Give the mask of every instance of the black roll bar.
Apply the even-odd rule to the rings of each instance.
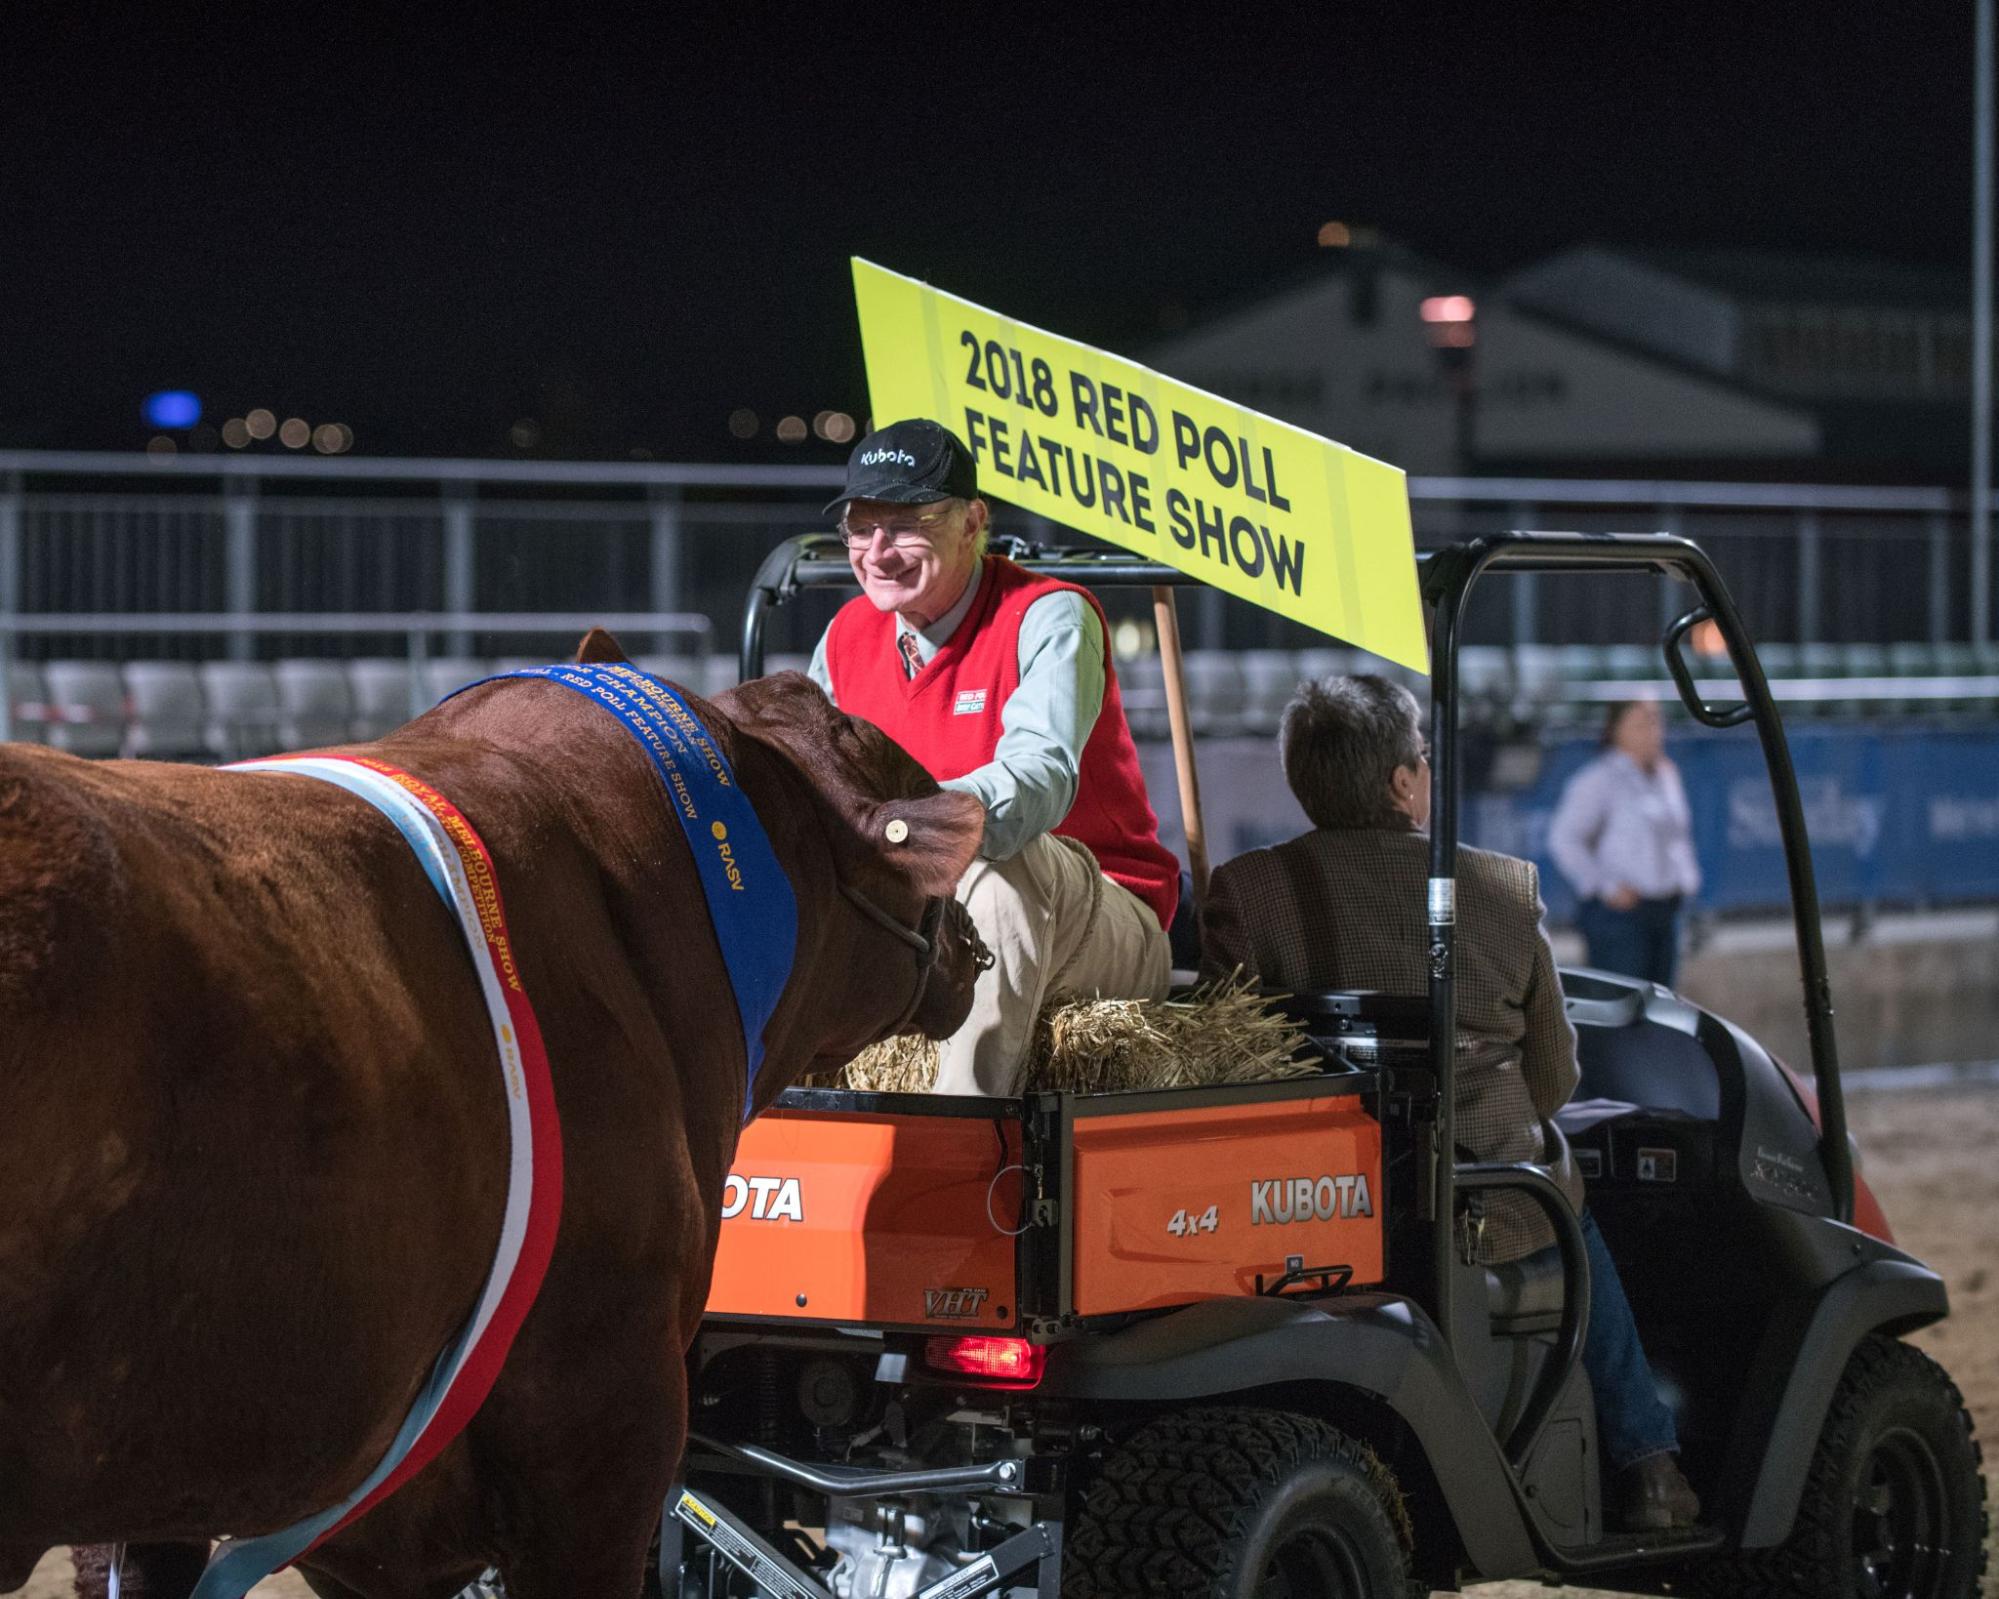
[[[1666,534],[1517,532],[1476,539],[1419,556],[1422,596],[1430,614],[1432,657],[1432,802],[1430,883],[1428,896],[1430,1049],[1440,1101],[1434,1186],[1424,1199],[1433,1224],[1435,1315],[1441,1325],[1450,1325],[1451,1256],[1456,1180],[1452,1070],[1455,1055],[1454,948],[1459,785],[1457,656],[1464,606],[1477,579],[1486,572],[1652,572],[1688,583],[1701,603],[1672,626],[1664,643],[1665,663],[1692,715],[1709,726],[1754,722],[1769,772],[1786,858],[1810,1052],[1820,1111],[1820,1152],[1838,1219],[1852,1221],[1853,1177],[1815,878],[1795,770],[1769,685],[1739,612],[1711,559],[1692,541]],[[764,622],[769,609],[792,599],[800,589],[853,585],[843,548],[831,534],[790,538],[770,552],[753,581],[744,618],[740,665],[745,678],[762,671]],[[1174,567],[1111,550],[1063,550],[996,538],[994,548],[1032,569],[1093,587],[1200,587],[1199,581]],[[1714,706],[1702,701],[1678,647],[1690,628],[1711,618],[1719,628],[1745,697],[1740,705]]]
[[[1554,1231],[1567,1284],[1581,1290],[1587,1285],[1589,1270],[1579,1215],[1558,1183],[1543,1168],[1525,1163],[1464,1163],[1456,1168],[1456,1186],[1461,1190],[1509,1190],[1523,1193],[1544,1211]],[[1525,1469],[1547,1420],[1581,1355],[1588,1328],[1588,1293],[1578,1291],[1564,1294],[1556,1345],[1530,1398],[1503,1446],[1515,1469]]]
[[[1820,1115],[1820,1153],[1838,1220],[1852,1222],[1854,1182],[1814,869],[1794,765],[1765,673],[1734,601],[1709,556],[1693,542],[1673,535],[1518,532],[1481,538],[1441,550],[1422,563],[1421,583],[1432,626],[1432,791],[1430,911],[1431,949],[1430,986],[1431,1062],[1439,1085],[1440,1116],[1433,1241],[1438,1320],[1448,1325],[1451,1289],[1451,1233],[1455,1208],[1452,1071],[1454,1064],[1453,945],[1459,790],[1457,660],[1463,609],[1476,580],[1488,570],[1523,572],[1624,572],[1648,570],[1685,582],[1696,591],[1701,604],[1670,629],[1662,653],[1691,714],[1708,726],[1726,726],[1753,720],[1768,768],[1787,867],[1809,1045]],[[1739,707],[1704,703],[1680,657],[1679,640],[1698,622],[1710,619],[1717,623],[1744,696]]]

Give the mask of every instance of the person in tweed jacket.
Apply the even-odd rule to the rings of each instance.
[[[1409,996],[1426,993],[1430,776],[1417,703],[1407,690],[1379,676],[1365,675],[1303,685],[1284,713],[1279,742],[1286,779],[1315,828],[1283,844],[1246,853],[1215,869],[1202,910],[1203,967],[1210,977],[1240,971],[1267,987],[1293,992],[1364,989]],[[1532,862],[1461,846],[1457,861],[1457,1139],[1479,1161],[1547,1163],[1551,1141],[1543,1130],[1575,1090],[1580,1073]],[[1691,1525],[1699,1503],[1674,1460],[1679,1446],[1672,1416],[1660,1399],[1612,1258],[1584,1204],[1580,1179],[1566,1160],[1556,1175],[1581,1213],[1590,1262],[1590,1316],[1584,1359],[1598,1403],[1605,1455],[1616,1472],[1619,1521],[1631,1531]],[[1486,1194],[1484,1219],[1467,1230],[1474,1258],[1488,1264],[1508,1263],[1555,1245],[1552,1228],[1537,1206],[1522,1194]]]

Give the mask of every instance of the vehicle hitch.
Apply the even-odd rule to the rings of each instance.
[[[1353,1267],[1347,1264],[1336,1264],[1319,1267],[1306,1267],[1302,1254],[1285,1257],[1283,1274],[1269,1281],[1260,1273],[1255,1275],[1256,1295],[1277,1298],[1287,1295],[1292,1288],[1302,1283],[1316,1282],[1318,1286],[1305,1290],[1311,1293],[1330,1293],[1345,1288],[1352,1279]]]

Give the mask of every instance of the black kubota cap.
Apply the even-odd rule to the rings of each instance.
[[[924,504],[952,498],[970,499],[977,496],[976,467],[970,452],[952,431],[927,418],[896,421],[867,435],[855,447],[849,459],[847,480],[843,492],[824,508],[827,515],[839,514],[850,500],[861,499],[897,504]]]

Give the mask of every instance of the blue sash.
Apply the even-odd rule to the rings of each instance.
[[[725,755],[682,698],[671,687],[629,665],[592,663],[526,668],[483,679],[538,678],[569,688],[614,714],[645,751],[665,785],[669,808],[679,821],[696,862],[709,914],[732,986],[744,1044],[747,1071],[744,1116],[748,1120],[756,1074],[764,1058],[763,1033],[790,978],[797,940],[797,908],[792,888],[747,797],[740,790]]]

